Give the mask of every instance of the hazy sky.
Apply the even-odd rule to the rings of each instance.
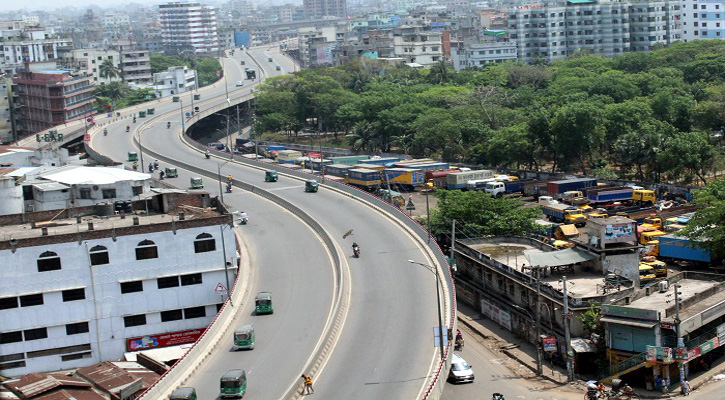
[[[52,10],[63,7],[72,6],[81,9],[85,8],[91,5],[96,5],[102,7],[121,7],[128,2],[121,0],[75,0],[71,1],[65,0],[2,0],[3,5],[2,8],[6,10],[25,10],[29,11],[38,10]],[[149,5],[160,3],[164,1],[135,1],[138,3],[148,4]]]

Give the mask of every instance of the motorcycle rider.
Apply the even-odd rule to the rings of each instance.
[[[241,211],[239,215],[239,221],[243,224],[249,223],[248,222],[248,216],[246,212],[242,211]]]
[[[104,136],[108,134],[108,129],[106,128],[105,127],[103,132]]]
[[[166,173],[162,170],[160,171],[159,172],[159,176],[160,180],[163,180],[164,178],[164,174]]]
[[[128,124],[126,127],[126,132],[129,132],[130,131],[130,127]]]
[[[171,124],[170,120],[168,123],[167,121],[167,129],[170,128]]]
[[[138,164],[137,162],[133,162],[132,165],[133,170],[136,171],[138,168]]]
[[[206,149],[205,152],[205,158],[208,159],[210,158],[210,153],[208,149]]]
[[[159,166],[159,161],[157,160],[155,160],[153,164],[155,170],[158,170]]]
[[[232,191],[233,184],[232,181],[228,181],[227,184],[227,192],[229,193],[233,192]]]
[[[359,257],[360,249],[357,243],[355,242],[353,242],[352,247],[353,251],[353,255],[356,257]]]

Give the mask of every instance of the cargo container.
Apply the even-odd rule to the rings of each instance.
[[[558,200],[564,192],[570,191],[574,191],[597,186],[597,180],[592,178],[578,178],[574,179],[571,179],[555,181],[551,181],[547,183],[547,190],[548,194]],[[631,192],[630,197],[631,199]]]
[[[634,191],[632,187],[624,186],[612,186],[610,187],[599,187],[588,189],[586,191],[587,198],[590,203],[598,204],[599,203],[608,203],[620,201],[625,201],[629,202],[632,201],[632,196]]]
[[[265,147],[265,155],[268,157],[270,157],[272,153],[270,152],[274,151],[277,152],[281,150],[286,150],[286,147],[282,145],[268,145],[266,146]]]
[[[543,213],[547,216],[549,220],[556,222],[569,224],[573,224],[577,226],[582,226],[586,224],[587,217],[575,206],[563,204],[551,204],[543,206]]]
[[[294,164],[298,157],[302,157],[302,153],[300,151],[292,150],[278,150],[277,153],[277,159],[280,164]]]
[[[383,165],[373,164],[356,164],[351,167],[353,168],[364,168],[374,170],[380,172],[381,172],[387,168],[389,168]]]
[[[465,189],[468,190],[485,190],[487,184],[491,182],[496,182],[495,178],[487,178],[485,179],[471,180],[466,182],[466,186]]]
[[[447,163],[431,162],[433,163],[424,163],[406,164],[402,166],[398,166],[394,163],[394,167],[399,168],[410,168],[423,170],[424,172],[427,171],[448,170],[451,164]]]
[[[392,166],[394,162],[398,162],[401,158],[393,157],[387,157],[385,158],[379,158],[375,159],[373,158],[369,159],[361,160],[353,164],[374,164],[379,165]]]
[[[424,173],[421,169],[405,168],[388,168],[383,171],[384,180],[383,184],[389,185],[393,187],[400,187],[408,190],[412,190],[417,186],[424,184]]]
[[[310,162],[311,166],[314,171],[319,171],[321,170],[323,166],[327,166],[332,164],[332,161],[328,159],[324,159],[320,160],[319,158],[312,158]]]
[[[712,261],[710,248],[707,244],[672,234],[659,237],[659,253],[658,258],[663,261],[680,262],[685,262],[695,266],[703,266],[708,264]]]
[[[434,187],[441,188],[446,188],[446,175],[457,172],[462,172],[457,169],[448,169],[450,170],[438,171],[426,171],[425,176],[426,182],[432,183]]]
[[[437,161],[433,159],[427,158],[423,158],[425,159],[411,159],[399,160],[395,162],[394,162],[392,166],[398,168],[404,168],[410,166],[408,165],[418,164],[437,163]]]
[[[380,172],[368,169],[358,168],[352,168],[347,171],[347,175],[345,177],[345,183],[359,187],[370,191],[379,189],[381,184],[381,179]]]
[[[347,173],[348,170],[352,168],[353,167],[349,165],[337,164],[331,164],[326,166],[325,167],[325,174],[328,174],[334,176],[340,177],[344,177]]]
[[[333,164],[342,165],[354,165],[359,163],[364,160],[368,160],[370,156],[364,155],[355,155],[353,156],[343,156],[329,157]]]
[[[529,196],[534,198],[538,200],[540,196],[548,196],[547,186],[547,182],[541,181],[533,181],[525,184],[523,189],[523,193],[525,196]]]
[[[468,190],[466,185],[468,181],[487,179],[494,177],[494,171],[490,170],[472,170],[470,171],[466,171],[451,173],[446,176],[446,188],[449,190],[463,189]]]

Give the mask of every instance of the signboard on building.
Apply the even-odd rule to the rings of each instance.
[[[650,363],[661,364],[667,364],[672,363],[673,359],[673,349],[668,347],[664,347],[654,346],[647,345],[646,361]]]
[[[655,321],[659,321],[659,318],[657,310],[641,309],[627,306],[607,305],[602,305],[601,311],[603,315],[636,319]]]
[[[630,240],[634,240],[634,236],[633,225],[630,221],[626,223],[614,224],[609,224],[605,225],[604,229],[604,233],[602,236],[602,243],[614,243],[626,241]]]
[[[719,343],[725,343],[725,322],[717,327],[717,336],[719,340]]]
[[[502,310],[498,307],[487,301],[481,298],[481,307],[483,314],[492,320],[510,331],[512,330],[511,317],[509,313]]]
[[[556,338],[553,336],[547,336],[542,339],[543,349],[544,351],[549,352],[555,352],[557,349],[556,342]]]
[[[206,328],[199,329],[165,333],[127,339],[127,351],[136,351],[140,350],[165,347],[191,343],[195,342],[203,333]]]

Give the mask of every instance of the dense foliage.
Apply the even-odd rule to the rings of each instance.
[[[720,256],[725,255],[725,179],[721,178],[708,184],[701,190],[695,191],[695,202],[698,206],[698,210],[682,233],[692,239],[709,243],[714,254]]]
[[[538,207],[528,208],[522,208],[519,200],[506,198],[496,199],[481,191],[455,191],[437,190],[435,194],[438,198],[437,208],[431,211],[431,232],[436,235],[448,233],[451,229],[452,221],[456,219],[458,230],[461,234],[473,237],[506,235],[523,236],[536,233],[538,228],[534,220],[542,212]]]
[[[155,98],[155,94],[153,89],[145,89],[131,90],[128,85],[120,81],[114,81],[107,84],[103,83],[97,86],[94,91],[96,98],[94,105],[98,112],[106,112],[106,106],[110,106],[114,110],[119,109],[150,100]]]
[[[150,61],[152,73],[162,72],[173,66],[186,66],[197,71],[199,85],[204,86],[212,83],[218,80],[217,71],[221,71],[221,66],[216,57],[201,57],[194,55],[166,56],[155,53],[150,53]]]
[[[364,151],[398,151],[419,156],[439,156],[451,162],[468,162],[486,165],[587,173],[610,178],[618,176],[656,181],[703,182],[722,166],[722,132],[725,125],[725,43],[721,41],[694,41],[675,44],[648,54],[630,53],[611,59],[582,54],[551,65],[496,64],[456,73],[442,63],[427,71],[369,61],[350,63],[337,68],[320,68],[269,79],[262,89],[257,101],[258,129],[295,135],[304,127],[313,126],[325,132],[348,134],[350,147]]]

